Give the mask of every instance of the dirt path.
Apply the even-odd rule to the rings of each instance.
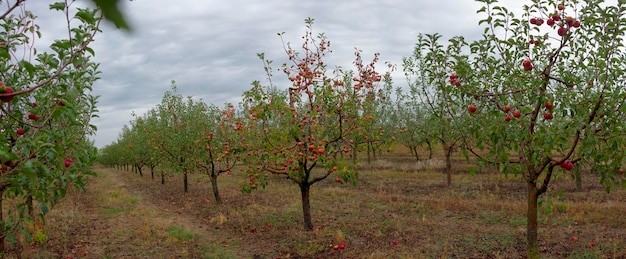
[[[234,257],[230,250],[220,245],[207,231],[200,228],[203,224],[196,218],[174,212],[151,203],[140,191],[129,188],[123,177],[111,169],[99,167],[95,169],[99,176],[89,180],[87,193],[72,191],[48,216],[47,232],[51,240],[41,247],[33,247],[23,253],[28,257],[99,258],[223,258]]]

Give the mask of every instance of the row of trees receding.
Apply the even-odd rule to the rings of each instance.
[[[483,37],[472,42],[457,36],[443,43],[439,34],[420,35],[412,55],[403,59],[403,70],[409,86],[394,89],[390,74],[396,67],[388,64],[389,71],[382,74],[376,70],[378,54],[369,62],[363,62],[359,49],[355,53],[354,70],[345,70],[322,61],[330,53],[330,42],[323,34],[313,35],[312,19],[305,20],[307,29],[301,49],[296,50],[289,43],[283,46],[288,59],[278,70],[260,53],[268,79],[268,85],[255,81],[237,108],[230,104],[221,109],[190,98],[184,99],[174,87],[153,110],[135,119],[121,134],[119,140],[102,150],[101,162],[111,165],[131,164],[140,173],[144,165],[160,170],[162,174],[177,172],[183,176],[186,191],[188,172],[202,170],[210,176],[217,204],[221,203],[217,186],[217,177],[240,163],[248,174],[241,191],[248,192],[265,185],[269,174],[284,175],[300,188],[305,229],[312,230],[309,202],[309,191],[312,185],[334,175],[337,181],[357,183],[357,155],[366,153],[369,161],[394,142],[405,145],[417,159],[432,156],[433,148],[441,148],[445,157],[447,184],[452,185],[452,153],[456,150],[477,161],[474,168],[493,167],[506,174],[517,174],[524,180],[528,194],[527,248],[529,257],[538,257],[537,220],[537,200],[547,189],[555,173],[571,171],[580,184],[581,172],[598,173],[608,190],[623,175],[624,153],[624,119],[626,53],[623,45],[626,20],[626,10],[621,1],[616,5],[603,6],[594,1],[560,3],[552,0],[533,2],[525,6],[521,18],[492,0],[479,0],[485,5],[478,12],[486,17],[479,23],[485,26]],[[281,88],[272,83],[276,71],[285,74],[291,85]],[[429,154],[418,153],[425,147]]]

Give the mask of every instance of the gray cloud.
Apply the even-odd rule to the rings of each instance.
[[[101,96],[99,100],[100,118],[92,120],[99,130],[94,139],[99,147],[115,141],[122,126],[132,119],[131,112],[142,114],[160,102],[163,92],[169,89],[170,81],[174,79],[183,95],[190,95],[221,106],[226,102],[238,102],[242,93],[249,88],[251,82],[255,80],[264,81],[265,76],[261,62],[255,54],[263,51],[277,66],[286,61],[280,39],[275,33],[286,32],[284,39],[299,47],[304,30],[304,19],[309,16],[315,19],[314,32],[325,33],[332,43],[333,54],[328,61],[351,69],[355,47],[363,50],[365,60],[370,59],[375,52],[381,52],[381,61],[389,61],[399,66],[403,57],[411,55],[418,33],[440,33],[447,37],[459,34],[471,39],[479,37],[482,30],[477,25],[480,16],[474,12],[481,6],[473,1],[460,0],[444,1],[382,1],[378,0],[338,1],[323,0],[317,1],[249,1],[138,0],[131,2],[123,2],[123,6],[135,30],[129,34],[106,25],[92,46],[96,52],[95,60],[101,64],[101,80],[95,84],[94,93]],[[404,79],[395,81],[398,86],[404,86]],[[59,17],[41,17],[47,22]],[[380,63],[381,72],[385,66]]]

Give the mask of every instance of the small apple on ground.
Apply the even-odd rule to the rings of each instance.
[[[73,161],[71,158],[66,158],[64,162],[64,164],[66,168],[70,167]]]
[[[340,183],[341,181],[341,180],[338,176],[335,180],[335,182]]]
[[[574,236],[570,239],[573,241],[578,241],[578,237]]]

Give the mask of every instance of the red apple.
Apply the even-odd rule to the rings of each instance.
[[[505,121],[509,122],[511,119],[511,118],[508,114],[505,118]]]
[[[551,113],[547,113],[547,112],[543,114],[544,119],[548,120],[552,120],[553,119],[553,115]]]
[[[536,25],[537,23],[537,19],[535,17],[531,17],[533,18],[530,18],[529,22],[531,23],[529,24],[533,24]]]
[[[623,175],[624,173],[624,168],[620,168],[618,172],[619,172],[620,175]]]
[[[559,21],[561,18],[559,14],[555,14],[553,15],[552,15],[551,19],[555,21]]]
[[[339,245],[334,245],[333,248],[335,250],[339,250]]]
[[[68,158],[66,160],[65,158],[64,164],[66,168],[70,167],[73,161],[71,160],[73,159]]]
[[[575,28],[579,28],[581,26],[581,22],[578,20],[576,20],[572,22],[571,26]]]
[[[6,94],[10,94],[14,93],[14,90],[10,87],[3,87],[4,89],[4,91],[0,90],[0,93]],[[2,96],[4,97],[0,97],[0,101],[7,102],[9,102],[13,100],[14,96]]]
[[[504,108],[504,112],[507,113],[511,110],[511,107],[508,105],[507,104]]]
[[[557,31],[558,35],[560,36],[564,36],[566,33],[567,35],[568,29],[564,27],[560,27]]]
[[[514,110],[512,113],[514,117],[518,118],[521,117],[521,112],[518,110]]]
[[[468,108],[469,112],[472,113],[476,112],[477,108],[475,105],[469,105]]]
[[[347,246],[343,243],[339,245],[339,249],[345,249],[345,246]]]
[[[551,104],[551,103],[550,101],[546,101],[545,105],[546,109],[551,110],[555,107]]]
[[[545,21],[541,18],[537,18],[536,20],[536,24],[537,26],[541,26],[544,22]]]
[[[308,148],[310,152],[313,152],[315,150],[315,146],[314,145],[310,145]]]
[[[335,182],[340,183],[341,181],[341,180],[338,176],[335,180]]]
[[[552,19],[548,19],[546,23],[548,26],[553,26],[555,23],[556,22]]]
[[[32,107],[37,107],[37,103],[36,102],[32,102],[31,106],[32,104]]]
[[[29,113],[28,116],[28,118],[32,120],[36,120],[36,116],[38,116],[32,113]]]
[[[16,134],[19,136],[23,135],[25,133],[24,128],[21,128],[21,127],[17,129]]]
[[[319,154],[323,154],[325,152],[324,148],[321,148],[321,147],[317,149],[317,153]]]
[[[564,4],[558,4],[557,9],[560,11],[564,10],[565,6],[564,8]]]
[[[2,165],[0,168],[0,171],[8,171],[8,167],[6,165]]]
[[[574,241],[578,241],[578,237],[574,236],[572,236],[571,240]]]
[[[399,243],[395,240],[393,240],[391,244],[395,246]]]
[[[594,242],[592,240],[591,242],[590,240],[589,245],[590,248],[594,248],[596,246]]]

